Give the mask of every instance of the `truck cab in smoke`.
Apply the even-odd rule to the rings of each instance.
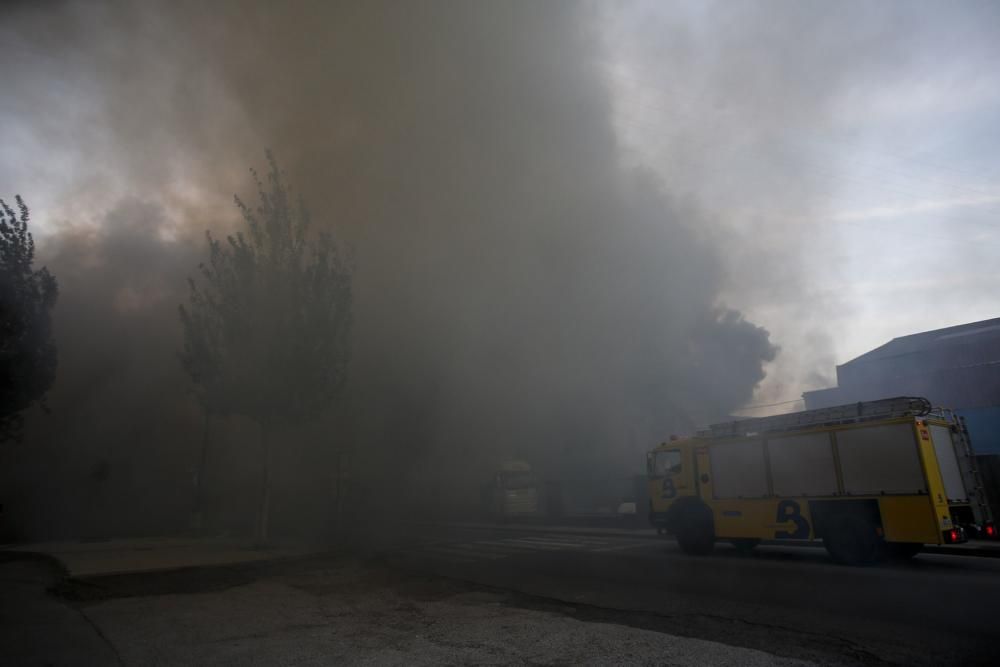
[[[523,461],[510,460],[502,463],[495,472],[491,481],[484,487],[483,498],[484,509],[489,517],[499,521],[511,518],[538,516],[540,512],[539,494],[537,481],[529,464]]]

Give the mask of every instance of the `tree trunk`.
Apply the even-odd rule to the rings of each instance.
[[[204,480],[207,461],[207,455],[209,447],[210,421],[211,413],[206,408],[204,417],[203,438],[199,466],[196,473],[196,484],[194,508],[192,519],[192,528],[199,531],[204,527]]]
[[[270,423],[264,422],[261,425],[261,438],[263,461],[263,475],[260,504],[258,519],[257,542],[262,545],[267,543],[268,538],[270,495],[271,497],[272,449],[270,439]]]
[[[336,476],[335,516],[335,531],[338,535],[341,531],[342,505],[343,466],[343,453],[342,449],[338,449],[337,453]]]

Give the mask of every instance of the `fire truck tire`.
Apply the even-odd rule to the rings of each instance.
[[[920,543],[888,543],[886,546],[888,555],[891,559],[901,561],[910,559],[917,555],[922,550],[924,545]]]
[[[708,555],[714,548],[715,539],[713,519],[711,511],[706,505],[691,505],[685,509],[679,520],[676,535],[678,543],[682,551],[690,555]]]
[[[885,543],[878,534],[876,525],[869,519],[861,515],[852,513],[834,514],[827,521],[824,539],[824,545],[832,558],[838,563],[855,566],[872,564],[881,560],[885,553]]]

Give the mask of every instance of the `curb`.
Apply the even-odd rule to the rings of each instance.
[[[263,557],[228,561],[176,563],[162,566],[75,572],[60,557],[55,554],[27,549],[22,550],[8,545],[0,551],[0,563],[21,560],[31,560],[46,562],[58,579],[65,582],[94,582],[107,578],[111,579],[134,576],[145,576],[161,574],[167,575],[199,570],[218,569],[262,568],[315,559],[343,555],[346,550],[342,547],[329,547],[296,553],[288,553],[269,555]]]
[[[28,560],[33,561],[44,562],[53,572],[60,579],[68,577],[69,573],[63,562],[53,555],[43,552],[27,550],[19,550],[15,548],[5,548],[0,550],[0,564],[5,563]]]
[[[654,540],[664,539],[663,537],[654,533],[652,528],[644,529],[611,528],[605,529],[590,527],[579,527],[559,525],[524,524],[506,523],[502,524],[470,523],[409,522],[405,525],[422,525],[426,526],[482,530],[496,530],[512,532],[541,532],[600,537],[615,536]]]
[[[442,523],[424,522],[422,525],[485,530],[499,530],[513,532],[542,532],[599,537],[625,537],[654,540],[674,540],[673,536],[662,536],[645,531],[653,529],[638,529],[616,528],[602,529],[591,527],[560,526],[533,524],[512,524]],[[989,558],[1000,558],[1000,542],[995,546],[957,546],[925,545],[920,553],[941,555]],[[784,540],[761,540],[761,546],[795,546],[817,548],[823,548],[822,541]]]
[[[989,558],[1000,558],[1000,547],[981,547],[977,546],[965,547],[951,547],[936,545],[926,545],[922,551],[922,553],[956,556],[969,556]]]
[[[162,574],[168,576],[206,570],[214,570],[249,571],[299,562],[307,561],[313,559],[335,557],[343,554],[343,550],[326,550],[306,553],[282,555],[273,557],[225,562],[197,563],[172,565],[163,567],[104,571],[100,572],[77,574],[68,573],[67,580],[71,581],[92,583],[105,579],[123,578],[135,576],[139,577]]]

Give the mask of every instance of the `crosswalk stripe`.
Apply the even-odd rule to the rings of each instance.
[[[456,543],[448,545],[451,548],[456,548],[467,551],[471,553],[484,554],[490,556],[496,555],[502,550],[493,545],[476,542],[474,543]],[[506,553],[500,554],[501,555],[508,555],[514,552],[507,548]]]
[[[655,542],[646,541],[642,542],[636,542],[593,549],[593,551],[604,552],[637,548],[650,545],[651,544],[658,544]]]
[[[538,549],[537,545],[519,544],[510,543],[505,541],[477,541],[475,544],[486,546],[499,549],[506,550],[512,553],[523,553],[527,551],[534,551]]]
[[[575,545],[604,545],[610,543],[605,539],[596,539],[572,535],[562,536],[551,535],[535,536],[522,536],[513,539],[519,539],[529,541],[567,543]]]
[[[505,539],[539,542],[569,543],[578,544],[588,543],[588,540],[584,538],[579,538],[572,536],[542,535],[518,535]]]
[[[511,538],[507,540],[507,542],[523,544],[536,544],[540,546],[546,546],[558,548],[577,548],[587,546],[583,543],[579,542],[571,542],[551,540],[546,540],[535,538]]]
[[[447,553],[435,551],[426,550],[421,552],[410,552],[411,556],[419,558],[432,559],[440,559],[445,558],[450,563],[475,563],[480,561],[481,559],[472,558],[451,553]]]
[[[539,550],[552,551],[564,550],[568,548],[566,544],[549,544],[533,542],[522,542],[514,540],[508,540],[504,543],[510,547],[527,549],[537,551]]]
[[[456,556],[463,560],[470,562],[483,558],[492,559],[503,558],[507,556],[503,554],[495,554],[465,550],[453,546],[443,545],[437,545],[430,547],[426,547],[424,551],[438,553],[442,553],[451,556]]]

